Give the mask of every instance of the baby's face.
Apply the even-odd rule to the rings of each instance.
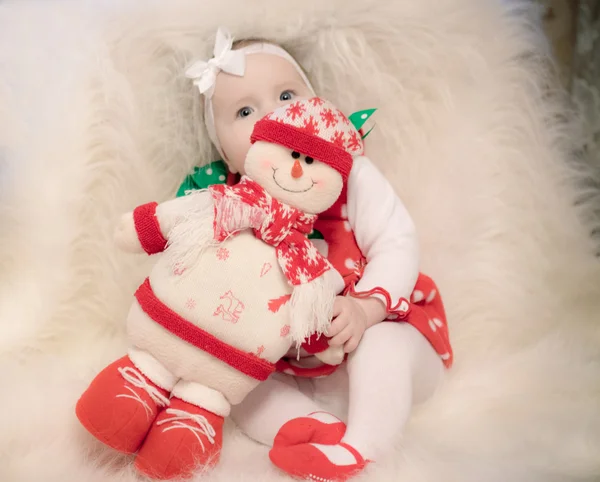
[[[250,146],[250,137],[255,123],[265,115],[280,106],[296,100],[310,98],[312,94],[293,65],[279,56],[267,54],[252,54],[246,56],[246,69],[243,77],[232,75],[222,72],[218,75],[212,100],[214,118],[216,133],[227,161],[231,170],[244,174],[244,161]]]

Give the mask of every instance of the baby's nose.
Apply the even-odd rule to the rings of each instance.
[[[291,170],[291,176],[296,179],[301,177],[303,174],[303,170],[301,165],[298,159],[296,159],[293,166]]]

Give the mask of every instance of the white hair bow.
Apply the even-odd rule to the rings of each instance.
[[[215,45],[213,53],[214,57],[207,61],[200,60],[193,63],[185,72],[186,77],[193,79],[193,83],[197,86],[201,94],[205,94],[211,96],[217,75],[221,70],[230,74],[240,76],[244,76],[245,66],[245,54],[241,51],[232,50],[233,39],[229,32],[225,29],[219,28],[216,35]]]

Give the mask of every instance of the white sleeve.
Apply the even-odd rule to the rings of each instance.
[[[415,226],[407,210],[386,179],[367,157],[356,157],[348,181],[348,220],[355,236],[357,244],[368,262],[361,280],[355,286],[356,292],[368,292],[378,287],[389,294],[393,306],[402,298],[409,299],[417,280],[419,271],[419,245]],[[384,296],[376,294],[383,302],[387,304]]]

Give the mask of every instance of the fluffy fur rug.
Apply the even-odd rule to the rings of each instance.
[[[17,1],[0,4],[0,387],[0,479],[4,482],[136,481],[128,459],[116,456],[93,441],[77,424],[73,411],[76,399],[96,372],[125,351],[123,321],[135,288],[147,272],[149,260],[117,253],[112,244],[112,229],[118,216],[141,202],[169,199],[190,167],[211,158],[196,94],[181,73],[190,58],[210,53],[215,28],[222,23],[238,37],[263,36],[286,44],[310,72],[319,92],[348,111],[378,106],[377,128],[367,141],[367,150],[397,189],[414,216],[421,236],[423,270],[435,277],[446,299],[457,362],[436,397],[417,409],[393,457],[374,464],[360,480],[427,482],[535,482],[598,481],[600,474],[600,268],[589,232],[595,227],[590,208],[594,195],[585,188],[588,169],[571,158],[579,135],[569,127],[546,60],[546,44],[521,3],[496,0],[305,0],[297,3],[278,0],[39,2]],[[204,480],[220,482],[283,480],[267,460],[267,451],[230,427],[221,466]]]

